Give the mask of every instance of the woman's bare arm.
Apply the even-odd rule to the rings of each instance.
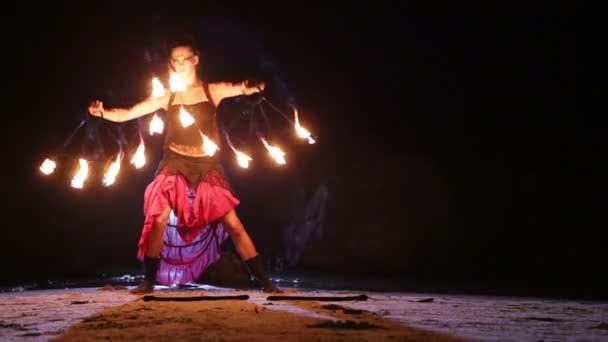
[[[226,98],[231,97],[243,95],[250,95],[262,91],[265,87],[264,83],[254,86],[248,86],[246,81],[236,83],[226,82],[218,82],[209,84],[209,90],[215,104],[219,106],[222,100]]]
[[[89,112],[91,115],[101,117],[110,121],[119,122],[128,121],[151,113],[161,108],[166,109],[169,94],[157,98],[151,97],[141,102],[140,102],[129,108],[110,108],[106,109],[101,101],[94,101],[89,107]]]

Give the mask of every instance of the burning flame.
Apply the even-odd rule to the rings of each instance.
[[[272,157],[273,157],[278,164],[285,164],[286,162],[284,158],[285,153],[278,147],[269,145],[264,138],[260,137],[260,138]]]
[[[155,98],[161,97],[165,95],[165,91],[164,87],[157,77],[154,77],[152,81],[152,96]]]
[[[235,152],[237,160],[238,165],[243,168],[248,168],[249,165],[249,161],[253,160],[252,159],[252,158],[242,152],[237,150],[232,144],[227,134],[226,135],[227,141],[231,149]]]
[[[155,133],[162,134],[162,133],[164,129],[164,124],[162,120],[155,114],[150,122],[149,129],[150,135],[152,135]]]
[[[45,161],[41,164],[40,168],[41,172],[45,174],[46,175],[53,173],[56,167],[56,163],[52,160],[47,158],[47,159],[43,160]]]
[[[294,124],[295,128],[297,134],[300,138],[307,139],[309,144],[314,144],[315,140],[311,137],[311,133],[306,129],[299,124],[298,113],[297,109],[294,109],[295,125]]]
[[[80,167],[79,169],[74,176],[71,182],[71,186],[75,188],[83,188],[84,182],[86,179],[88,175],[88,163],[85,159],[81,158],[79,160]]]
[[[218,146],[210,139],[201,132],[200,133],[203,139],[203,149],[206,154],[210,156],[213,156],[217,150],[219,150]]]
[[[106,187],[114,183],[117,175],[120,169],[120,163],[123,157],[123,153],[121,150],[116,157],[115,161],[111,164],[108,170],[104,176],[103,183]]]
[[[171,73],[169,81],[170,86],[170,90],[173,92],[182,92],[186,90],[186,84],[182,77],[179,74],[175,73]]]
[[[180,113],[180,119],[183,127],[187,127],[194,123],[195,120],[194,119],[191,114],[182,107],[181,106]]]
[[[237,158],[237,163],[243,168],[248,168],[249,164],[249,160],[250,161],[253,159],[242,152],[235,150],[235,151]]]
[[[144,151],[145,153],[145,147],[143,141],[143,139],[140,139],[140,144],[131,160],[131,163],[137,168],[141,168],[146,163]]]

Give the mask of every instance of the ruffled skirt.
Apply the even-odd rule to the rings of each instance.
[[[156,218],[168,207],[172,208],[164,236],[160,267],[157,277],[159,283],[167,285],[178,285],[194,281],[206,270],[209,265],[218,260],[221,254],[220,246],[229,237],[219,220],[241,203],[230,190],[225,180],[221,174],[212,172],[195,186],[191,186],[183,175],[166,172],[160,172],[153,181],[147,186],[144,196],[144,213],[145,219],[138,246],[138,258],[142,261],[147,249],[149,236]]]

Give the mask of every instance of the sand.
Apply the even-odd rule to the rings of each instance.
[[[192,289],[161,288],[153,295],[165,301],[146,301],[144,296],[131,295],[126,288],[83,288],[59,290],[29,291],[0,294],[0,341],[86,341],[90,340],[131,341],[136,340],[159,341],[426,341],[489,340],[608,340],[608,303],[564,301],[524,298],[509,298],[400,293],[366,293],[368,300],[329,301],[307,300],[295,301],[269,300],[269,294],[253,290],[241,291],[202,286]],[[363,292],[343,291],[299,290],[285,295],[296,296],[357,296]],[[247,299],[188,301],[173,300],[246,294]]]

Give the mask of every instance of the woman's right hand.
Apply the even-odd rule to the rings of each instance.
[[[103,104],[101,101],[95,100],[90,105],[88,109],[90,114],[94,116],[101,117],[103,116],[104,109]]]

